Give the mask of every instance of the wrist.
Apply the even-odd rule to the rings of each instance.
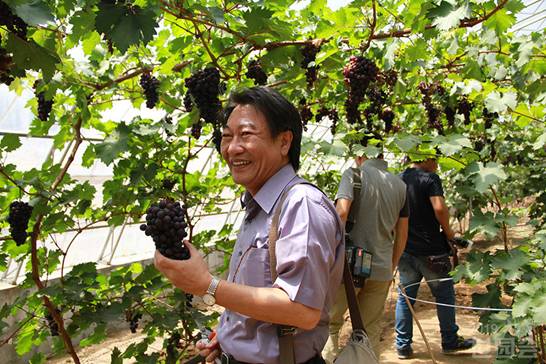
[[[209,288],[214,278],[215,277],[211,274],[209,272],[206,280],[204,280],[204,285],[201,286],[199,295],[202,296],[207,293],[207,291]]]

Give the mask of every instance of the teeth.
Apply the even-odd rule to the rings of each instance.
[[[241,166],[250,164],[250,162],[246,161],[235,161],[231,163],[235,166]]]

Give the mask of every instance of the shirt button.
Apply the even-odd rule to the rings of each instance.
[[[238,254],[240,257],[242,255],[242,251],[239,251]]]

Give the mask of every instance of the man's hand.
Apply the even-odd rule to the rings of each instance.
[[[199,354],[204,357],[207,363],[214,363],[215,359],[220,356],[220,350],[218,341],[216,337],[216,332],[212,332],[209,337],[209,341],[205,341],[201,340],[197,342],[196,347],[200,350]]]
[[[206,263],[199,252],[189,241],[185,240],[184,243],[190,252],[190,259],[186,260],[174,260],[164,257],[157,249],[154,258],[154,264],[157,269],[178,288],[185,292],[200,296],[204,295],[211,281],[212,276],[209,271]]]

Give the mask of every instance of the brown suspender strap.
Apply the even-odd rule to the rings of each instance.
[[[345,259],[343,275],[343,279],[349,310],[352,326],[353,330],[359,329],[365,331],[360,311],[358,305],[354,286],[352,277],[347,260]]]
[[[283,192],[280,198],[271,221],[269,232],[269,247],[270,267],[272,282],[275,282],[277,277],[275,248],[278,237],[278,228],[281,210],[290,189],[300,183],[297,183],[286,188]],[[280,363],[287,364],[295,364],[295,357],[294,338],[295,328],[290,326],[282,325],[277,325],[279,342]]]

